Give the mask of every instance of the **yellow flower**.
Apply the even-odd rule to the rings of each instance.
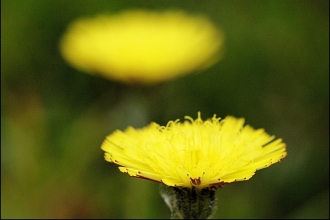
[[[119,170],[124,173],[128,173],[131,176],[151,180],[175,187],[192,187],[203,188],[211,186],[215,186],[238,181],[248,180],[254,175],[257,170],[265,168],[273,164],[278,162],[287,155],[286,150],[286,146],[281,139],[276,139],[268,134],[262,129],[254,129],[248,125],[244,125],[244,119],[228,116],[222,120],[214,115],[213,118],[203,121],[199,112],[196,121],[186,115],[184,123],[180,123],[179,120],[171,121],[165,126],[161,126],[155,123],[141,129],[136,129],[129,127],[123,132],[118,130],[107,137],[101,147],[105,152],[105,160],[120,165]]]
[[[84,72],[100,74],[110,79],[117,80],[128,83],[139,83],[152,84],[167,80],[177,76],[204,69],[215,63],[219,57],[219,50],[223,43],[223,34],[208,20],[202,16],[190,16],[181,11],[154,12],[141,10],[131,10],[115,15],[101,15],[94,18],[90,18],[80,19],[72,23],[62,39],[60,45],[62,55],[69,64]]]

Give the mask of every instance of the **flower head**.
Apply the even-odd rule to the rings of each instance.
[[[273,164],[278,162],[287,155],[286,150],[286,146],[281,139],[276,139],[268,134],[262,129],[254,129],[248,125],[244,125],[244,119],[228,116],[222,120],[214,115],[213,118],[203,121],[199,112],[198,117],[195,121],[191,117],[185,116],[186,120],[182,124],[178,120],[169,122],[166,126],[161,126],[155,123],[141,129],[136,129],[129,127],[123,132],[118,130],[108,136],[101,147],[105,152],[105,160],[120,165],[119,170],[124,173],[128,173],[130,176],[147,179],[166,184],[167,186],[204,188],[206,187],[220,185],[237,181],[249,180],[257,170],[265,168]]]
[[[100,74],[110,79],[117,80],[128,83],[142,83],[151,84],[167,80],[177,76],[200,70],[213,64],[218,60],[219,50],[223,43],[223,34],[208,20],[202,16],[190,16],[181,11],[154,12],[141,10],[131,10],[115,15],[101,15],[94,18],[79,19],[71,24],[61,41],[60,47],[62,55],[71,65],[84,72]]]

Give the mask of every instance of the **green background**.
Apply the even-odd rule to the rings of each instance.
[[[189,115],[196,119],[199,110],[204,120],[216,114],[220,117],[231,115],[245,118],[247,123],[256,128],[265,128],[267,132],[282,138],[287,145],[288,156],[280,163],[258,172],[251,180],[230,184],[218,190],[218,210],[213,218],[329,218],[329,1],[284,0],[200,1],[90,1],[56,0],[52,1],[12,0],[2,0],[1,5],[1,218],[169,218],[170,211],[160,196],[157,183],[129,177],[119,172],[116,165],[104,161],[100,147],[105,137],[116,129],[124,129],[128,126],[141,127],[153,121],[163,125],[169,121]],[[202,13],[223,30],[226,36],[223,59],[209,69],[154,86],[128,86],[99,77],[82,73],[68,66],[59,54],[58,43],[69,23],[79,17],[92,16],[102,12],[111,13],[133,8],[161,10],[166,9],[181,9],[190,13]]]

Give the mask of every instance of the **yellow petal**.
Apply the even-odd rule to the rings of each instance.
[[[93,18],[83,18],[73,22],[69,27],[60,42],[60,47],[62,55],[67,62],[74,67],[82,71],[89,73],[96,73],[113,80],[117,80],[128,83],[141,83],[152,84],[168,80],[174,77],[198,71],[208,67],[213,64],[219,59],[220,55],[219,51],[223,43],[223,34],[207,19],[203,16],[199,15],[189,15],[181,11],[174,11],[156,12],[140,10],[132,10],[113,15],[100,15]]]
[[[191,187],[201,188],[229,183],[237,181],[242,181],[250,179],[257,170],[268,167],[273,164],[278,162],[287,155],[286,146],[281,139],[274,140],[274,136],[269,135],[262,129],[255,130],[250,126],[244,126],[244,119],[238,119],[232,116],[226,117],[223,121],[214,115],[213,118],[203,121],[198,113],[198,117],[195,121],[190,117],[186,117],[185,121],[181,123],[177,120],[171,121],[165,126],[160,126],[155,123],[140,129],[135,129],[130,127],[123,132],[117,131],[107,137],[101,148],[105,151],[106,160],[120,165],[119,170],[132,176],[160,182],[170,186]]]

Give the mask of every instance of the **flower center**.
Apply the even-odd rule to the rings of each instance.
[[[201,184],[201,180],[199,176],[198,178],[190,178],[192,186],[193,185],[200,185]]]

